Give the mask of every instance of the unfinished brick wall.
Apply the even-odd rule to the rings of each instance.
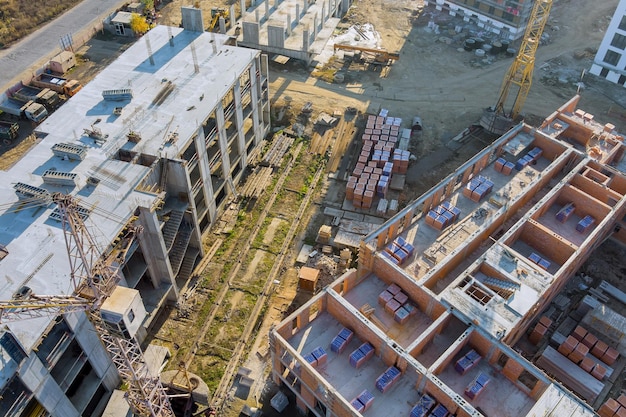
[[[603,202],[585,193],[579,189],[574,187],[567,183],[562,189],[559,196],[565,201],[573,201],[576,207],[575,212],[577,216],[582,217],[589,215],[593,216],[598,224],[609,212],[611,208]]]
[[[558,234],[532,219],[529,219],[522,227],[522,233],[520,239],[550,259],[562,265],[572,256],[578,247]]]
[[[605,187],[595,182],[591,179],[578,174],[570,182],[571,185],[601,202],[606,204],[612,208],[618,200],[619,201],[623,196],[610,188]]]
[[[534,140],[529,148],[538,147],[542,149],[543,151],[542,157],[552,161],[561,155],[567,148],[567,146],[563,144],[546,137],[543,133],[539,131],[535,131]]]
[[[329,297],[327,301],[327,312],[330,314],[339,322],[344,326],[352,330],[358,338],[364,342],[369,342],[375,349],[376,355],[380,355],[380,347],[382,342],[377,334],[371,329],[376,326],[368,321],[369,325],[363,322],[356,317],[337,300],[333,297]]]

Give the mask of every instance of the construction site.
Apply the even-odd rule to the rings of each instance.
[[[12,145],[1,173],[0,264],[6,278],[1,290],[2,414],[12,416],[622,416],[626,412],[626,288],[622,285],[626,250],[625,111],[620,87],[601,79],[581,78],[579,66],[590,66],[618,0],[590,12],[580,22],[587,32],[563,24],[586,2],[516,1],[515,9],[495,2],[350,3],[286,1],[186,6],[175,1],[159,5],[159,24],[132,45],[125,44],[105,69],[86,58],[71,74],[84,85],[76,94],[34,129],[32,141]],[[76,53],[80,59],[94,53],[97,40]]]

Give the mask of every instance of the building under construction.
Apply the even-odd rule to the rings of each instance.
[[[0,266],[3,276],[0,300],[10,300],[32,295],[45,299],[74,292],[73,273],[76,260],[69,257],[60,221],[63,215],[51,198],[58,193],[71,195],[78,204],[77,211],[94,240],[91,249],[98,255],[111,251],[128,225],[142,226],[142,232],[119,260],[121,285],[130,289],[106,300],[101,314],[123,312],[128,331],[142,341],[165,306],[174,303],[203,252],[201,237],[211,226],[230,197],[250,160],[254,158],[269,128],[267,59],[257,50],[232,46],[228,36],[202,32],[202,18],[197,9],[183,8],[183,24],[186,29],[156,26],[36,129],[37,143],[29,153],[6,172],[0,172],[0,201]],[[14,310],[2,310],[0,385],[0,415],[23,416],[80,416],[101,415],[113,390],[119,385],[120,377],[86,314],[81,312],[12,321]],[[78,229],[74,238],[83,237]]]
[[[626,396],[609,398],[611,384],[624,369],[626,349],[623,340],[626,318],[609,307],[609,302],[626,303],[624,290],[603,282],[575,306],[560,292],[589,257],[607,238],[626,243],[626,166],[623,159],[624,139],[611,124],[599,124],[591,114],[577,108],[578,95],[555,112],[539,128],[520,123],[361,240],[357,269],[347,272],[270,331],[270,346],[274,382],[293,392],[299,409],[315,416],[527,416],[608,416],[626,408]]]
[[[485,0],[425,0],[426,5],[433,4],[437,10],[446,10],[453,16],[461,16],[466,21],[474,21],[478,26],[487,32],[491,32],[499,35],[504,39],[518,39],[523,35],[533,4],[532,0],[501,1]]]

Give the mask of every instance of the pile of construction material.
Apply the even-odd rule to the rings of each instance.
[[[408,151],[396,149],[400,132],[401,118],[388,116],[387,110],[383,109],[378,116],[369,114],[364,132],[361,136],[362,146],[358,160],[346,187],[346,198],[353,203],[355,208],[371,209],[374,197],[386,199],[392,174],[406,174],[410,155]]]

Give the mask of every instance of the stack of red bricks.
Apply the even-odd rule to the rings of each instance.
[[[398,139],[401,119],[399,118],[369,115],[366,123],[366,127],[361,137],[362,141],[361,152],[346,187],[346,198],[351,201],[356,208],[370,209],[373,204],[374,195],[385,199],[392,172],[406,172],[409,154],[400,153],[397,159],[395,149]]]
[[[619,352],[605,343],[581,326],[577,326],[568,338],[559,346],[558,351],[580,366],[584,370],[589,373],[597,379],[602,381],[606,375],[607,369],[606,367],[589,357],[588,352],[600,361],[609,366],[613,365],[619,356]]]
[[[626,417],[626,394],[622,394],[616,399],[610,398],[599,408],[598,413],[599,417]]]
[[[537,346],[542,340],[545,336],[548,330],[552,324],[552,320],[545,316],[542,316],[529,336],[530,342]]]

